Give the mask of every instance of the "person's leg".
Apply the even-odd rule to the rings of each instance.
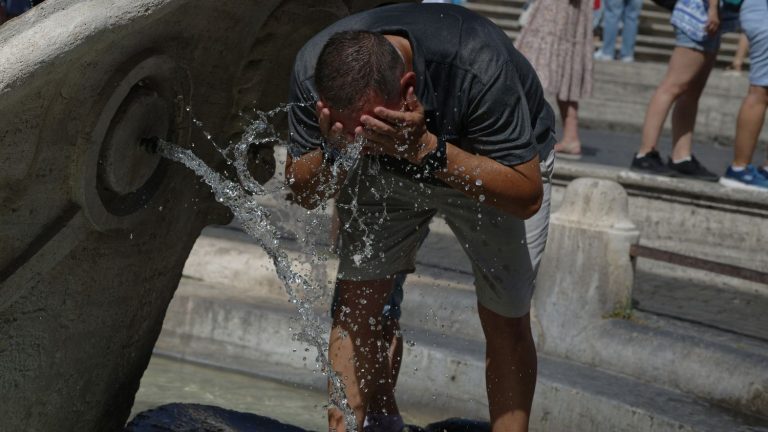
[[[399,325],[400,310],[403,294],[403,284],[407,274],[401,273],[394,278],[394,288],[382,315],[382,331],[381,340],[389,341],[388,350],[388,362],[392,385],[382,385],[378,383],[371,395],[366,414],[366,420],[370,416],[387,415],[393,417],[399,416],[399,410],[394,395],[394,389],[399,373],[402,356],[402,338]],[[331,218],[331,232],[330,239],[331,249],[336,250],[340,224],[338,209],[334,206]],[[334,293],[334,299],[331,310],[337,309],[338,293]]]
[[[478,304],[479,315],[486,340],[486,384],[492,428],[493,432],[527,432],[537,375],[537,359],[534,341],[531,333],[529,313],[519,318],[511,318],[500,315]]]
[[[750,164],[752,161],[754,153],[764,122],[765,114],[768,107],[768,87],[750,85],[748,93],[744,99],[738,115],[736,132],[735,137],[733,167],[744,167]]]
[[[642,6],[642,0],[625,0],[625,3],[623,16],[622,41],[620,56],[623,61],[634,60],[634,52],[639,23],[639,17]]]
[[[382,324],[382,340],[387,342],[387,354],[388,382],[384,383],[379,383],[372,392],[366,413],[366,418],[370,420],[377,418],[377,416],[386,416],[393,418],[400,416],[400,412],[395,399],[394,392],[398,377],[402,360],[402,355],[403,349],[400,331],[399,321],[395,319],[384,317]]]
[[[382,316],[382,340],[388,341],[388,367],[391,379],[391,385],[379,386],[373,391],[366,414],[366,423],[372,424],[384,421],[388,423],[397,422],[402,422],[395,398],[394,391],[401,366],[403,346],[399,323],[401,312],[401,305],[404,295],[404,285],[407,275],[406,273],[400,273],[393,277],[393,290],[384,308]]]
[[[736,51],[733,59],[731,63],[727,69],[736,72],[741,72],[742,70],[744,60],[746,57],[749,50],[749,42],[747,37],[744,33],[740,33],[739,39]]]
[[[440,209],[472,263],[478,302],[479,315],[486,339],[486,384],[493,432],[527,432],[536,381],[537,367],[535,347],[530,328],[529,311],[536,276],[547,240],[551,199],[551,181],[555,157],[552,153],[540,164],[543,186],[542,206],[536,215],[526,220],[520,220],[490,206],[473,202],[467,198],[459,197],[448,199]],[[451,192],[454,197],[460,192]]]
[[[614,59],[615,55],[615,45],[618,32],[618,28],[619,20],[621,16],[623,7],[623,0],[604,0],[603,3],[604,10],[603,23],[603,44],[600,51],[602,57],[598,57],[598,59]]]
[[[647,109],[642,132],[642,141],[637,155],[644,155],[655,150],[667,116],[672,105],[682,94],[688,90],[695,76],[704,67],[706,60],[703,52],[690,48],[677,46],[673,51],[665,77],[653,95]]]
[[[374,394],[390,400],[383,409],[396,412],[393,389],[394,380],[390,373],[400,367],[395,360],[400,358],[398,344],[390,345],[397,325],[386,328],[384,306],[390,298],[395,278],[391,276],[412,272],[415,267],[415,259],[419,246],[428,232],[429,221],[436,211],[429,207],[418,184],[406,178],[384,171],[371,175],[368,164],[373,161],[365,157],[358,168],[351,174],[337,199],[340,233],[338,282],[333,309],[333,325],[329,350],[329,361],[344,381],[347,391],[346,396],[355,413],[358,431],[362,425]],[[339,409],[329,410],[329,424],[331,428],[342,428],[344,420]]]
[[[337,293],[336,306],[333,311],[333,320],[329,343],[329,361],[333,370],[343,383],[347,403],[354,412],[358,431],[362,430],[365,414],[373,392],[377,391],[387,394],[393,393],[391,389],[393,384],[390,372],[387,348],[390,342],[382,339],[382,310],[392,290],[393,279],[362,281],[337,280]],[[343,412],[335,407],[331,407],[328,414],[330,430],[345,431],[346,427]]]
[[[689,85],[686,90],[678,99],[672,114],[672,135],[673,143],[672,160],[677,161],[690,157],[692,153],[693,133],[698,111],[698,103],[711,71],[716,59],[716,53],[708,52],[709,53],[696,52],[699,56],[694,56],[698,61],[690,63],[696,67],[696,73],[690,81]],[[699,63],[698,59],[704,60]]]
[[[562,139],[555,145],[555,149],[559,154],[574,155],[581,155],[581,146],[578,127],[578,101],[563,101],[558,98],[557,102],[561,117],[563,126],[562,133]]]
[[[762,112],[765,112],[764,103],[765,95],[768,88],[768,30],[764,24],[768,18],[768,5],[764,2],[757,0],[745,0],[742,4],[740,20],[743,31],[742,38],[747,41],[740,40],[740,49],[742,41],[748,47],[750,66],[749,77],[751,86],[747,96],[744,101],[740,110],[736,140],[737,153],[739,145],[747,148],[746,144],[739,144],[741,140],[751,142],[753,146],[757,142],[764,119],[763,117],[757,118],[760,112],[760,106],[763,105]],[[768,180],[768,157],[756,170],[759,175]],[[742,116],[745,123],[752,123],[743,130],[742,128]],[[736,159],[747,160],[746,154]],[[739,137],[739,131],[743,132],[742,138]]]
[[[738,115],[734,149],[734,160],[720,179],[721,184],[728,187],[745,188],[764,191],[768,190],[768,164],[758,167],[751,165],[758,139],[764,122],[764,118],[768,104],[768,86],[760,86],[752,84],[746,96],[743,101]]]

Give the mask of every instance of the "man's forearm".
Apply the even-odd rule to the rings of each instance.
[[[325,163],[322,151],[318,149],[296,158],[288,157],[286,163],[286,178],[293,193],[295,201],[300,205],[308,209],[313,209],[336,194],[346,178],[346,172],[341,171],[335,176],[331,173],[331,168]]]
[[[477,200],[498,208],[508,213],[524,219],[531,217],[538,211],[542,200],[542,184],[538,156],[527,162],[512,167],[506,166],[487,157],[469,153],[452,144],[447,143],[448,166],[446,170],[435,174],[435,176],[455,189]]]

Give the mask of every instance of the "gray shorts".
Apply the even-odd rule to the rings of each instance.
[[[442,216],[459,241],[472,264],[478,301],[485,307],[503,316],[518,317],[528,314],[536,275],[546,242],[549,222],[552,171],[554,166],[554,152],[541,165],[544,188],[544,196],[541,208],[537,214],[526,220],[516,218],[488,205],[480,203],[451,188],[416,182],[407,177],[385,170],[370,170],[371,160],[366,158],[349,177],[337,200],[340,223],[339,271],[337,278],[343,280],[376,280],[414,271],[417,251],[427,233],[430,220],[438,213]]]
[[[768,29],[765,24],[768,19],[768,3],[764,0],[744,0],[741,7],[741,25],[749,41],[749,54],[750,64],[749,73],[750,84],[755,86],[768,87]]]

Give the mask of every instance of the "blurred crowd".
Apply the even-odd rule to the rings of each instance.
[[[729,187],[768,190],[768,158],[757,164],[753,162],[768,103],[768,0],[652,0],[658,5],[670,11],[675,37],[675,43],[666,74],[648,104],[643,125],[641,144],[630,164],[631,169],[639,172],[717,182]],[[635,49],[643,0],[528,0],[520,17],[522,30],[515,44],[534,66],[546,91],[555,97],[562,122],[562,136],[555,149],[561,158],[577,159],[581,157],[581,144],[578,115],[579,101],[591,95],[593,61],[618,61],[629,63],[635,62]],[[734,132],[734,159],[722,177],[710,171],[693,155],[693,138],[699,100],[715,64],[723,33],[742,31],[737,51],[726,75],[743,75],[747,56],[749,60],[749,87],[738,114],[737,126]],[[0,0],[0,24],[25,12],[43,0]],[[666,160],[662,158],[658,145],[664,124],[671,113],[673,146]],[[464,0],[424,0],[431,2],[462,4]]]
[[[653,0],[656,4],[670,11],[675,43],[666,74],[654,93],[648,105],[642,130],[641,144],[630,164],[630,169],[644,173],[719,182],[724,186],[768,191],[768,158],[758,165],[752,163],[768,105],[768,0]],[[562,121],[562,136],[556,148],[561,158],[577,159],[581,157],[581,143],[578,126],[578,102],[592,94],[592,60],[634,62],[642,0],[530,0],[521,18],[522,31],[516,42],[517,47],[534,65],[546,90],[556,98]],[[736,54],[726,74],[741,75],[748,51],[750,86],[741,106],[734,135],[734,155],[732,163],[721,176],[704,167],[693,154],[693,135],[700,97],[716,61],[723,33],[743,31]],[[666,119],[671,114],[673,147],[665,162],[658,149],[658,144]],[[595,34],[603,36],[601,46],[594,50]],[[620,34],[622,43],[616,46]]]

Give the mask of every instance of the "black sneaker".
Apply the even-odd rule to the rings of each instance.
[[[631,170],[645,173],[670,176],[675,174],[675,172],[664,164],[657,150],[653,150],[640,157],[634,156],[630,168]]]
[[[681,177],[713,182],[717,182],[720,177],[706,169],[692,154],[690,160],[686,160],[675,164],[670,157],[668,163],[668,167],[673,171],[677,177]]]

